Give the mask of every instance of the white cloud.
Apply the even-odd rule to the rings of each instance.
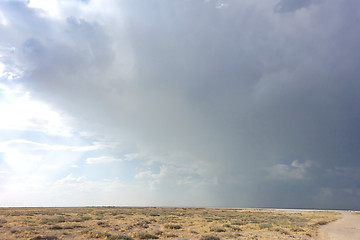
[[[154,174],[150,171],[142,171],[144,172],[140,172],[135,175],[135,179],[142,179],[155,178],[159,175]]]
[[[0,154],[1,152],[4,163],[13,171],[19,174],[23,174],[36,171],[43,172],[50,175],[54,173],[63,171],[80,161],[84,152],[92,152],[100,149],[97,145],[88,145],[82,146],[72,145],[71,140],[68,145],[58,145],[50,142],[46,143],[40,143],[24,139],[16,139],[12,140],[0,142]],[[69,140],[66,137],[65,140]]]
[[[75,184],[85,182],[86,178],[85,176],[77,177],[77,178],[75,177],[71,174],[68,175],[64,178],[59,180],[54,183],[56,185],[71,184]]]
[[[36,8],[41,9],[51,16],[54,17],[58,16],[60,12],[59,9],[59,1],[55,0],[29,0],[28,6],[32,8]]]
[[[5,65],[4,64],[0,62],[0,76],[1,78],[4,74],[5,75],[4,69],[5,71]]]
[[[72,132],[71,128],[66,123],[66,116],[54,111],[46,104],[33,100],[28,92],[18,96],[20,92],[12,91],[5,95],[5,99],[0,104],[0,130],[8,130],[37,131],[52,135],[67,136],[71,136]]]
[[[8,24],[8,22],[4,15],[3,15],[1,11],[0,12],[0,24],[4,26],[7,26]],[[1,73],[0,75],[1,77]]]
[[[297,160],[294,160],[290,165],[282,164],[277,164],[274,166],[268,169],[269,175],[270,178],[275,179],[285,180],[296,179],[300,180],[301,179],[305,179],[307,176],[307,170],[312,166],[311,161],[306,161],[302,163]]]
[[[218,9],[225,8],[229,7],[229,5],[230,4],[226,3],[220,1],[216,4],[216,8]]]
[[[5,142],[0,142],[0,152],[4,152],[5,153],[9,151],[16,150],[23,151],[21,152],[34,151],[59,151],[68,150],[78,152],[82,152],[93,151],[101,149],[101,147],[95,144],[95,145],[80,146],[74,145],[60,145],[48,143],[47,144],[41,143],[36,142],[24,139],[13,139],[15,140],[3,141]]]
[[[204,184],[211,185],[216,183],[208,181],[195,172],[197,171],[189,167],[175,166],[177,165],[163,163],[160,167],[158,174],[153,171],[149,170],[139,172],[133,177],[142,183],[148,184],[149,188],[152,189],[163,188],[168,189],[181,188],[186,187],[192,189]]]
[[[3,153],[3,160],[10,168],[18,173],[25,173],[30,172],[37,168],[38,165],[40,165],[44,158],[44,154],[40,152],[37,152],[36,144],[20,142],[16,141],[9,141],[0,143],[0,152]]]
[[[123,161],[122,159],[113,157],[111,156],[103,156],[99,157],[95,157],[87,158],[86,161],[87,164],[103,164],[108,163],[119,162]]]
[[[126,154],[124,155],[125,159],[125,160],[130,161],[135,160],[141,158],[141,155],[137,153],[128,153],[130,154]]]

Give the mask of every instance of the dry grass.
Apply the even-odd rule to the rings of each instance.
[[[337,213],[325,211],[295,211],[256,209],[220,209],[198,208],[128,208],[106,207],[89,207],[87,208],[0,208],[0,239],[30,239],[37,240],[46,239],[50,240],[61,239],[107,239],[111,240],[120,239],[130,240],[135,239],[252,239],[313,239],[316,234],[317,227],[334,220],[338,217]]]

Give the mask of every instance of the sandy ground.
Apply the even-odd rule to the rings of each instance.
[[[320,240],[360,240],[360,216],[353,215],[352,213],[348,212],[342,212],[342,218],[336,221],[329,224],[323,226],[319,228],[319,234],[317,239]]]

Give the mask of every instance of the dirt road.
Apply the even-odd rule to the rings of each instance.
[[[360,217],[354,215],[349,212],[342,212],[342,218],[338,220],[327,225],[325,225],[319,228],[319,234],[317,239],[320,240],[360,240]]]

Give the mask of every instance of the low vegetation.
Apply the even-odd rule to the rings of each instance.
[[[256,209],[220,209],[198,208],[150,208],[88,207],[86,208],[0,208],[0,239],[19,239],[42,240],[71,239],[99,239],[116,240],[121,239],[125,240],[146,239],[188,239],[209,240],[232,239],[313,239],[316,235],[316,229],[320,226],[328,223],[338,218],[337,213],[326,211],[295,211]]]

